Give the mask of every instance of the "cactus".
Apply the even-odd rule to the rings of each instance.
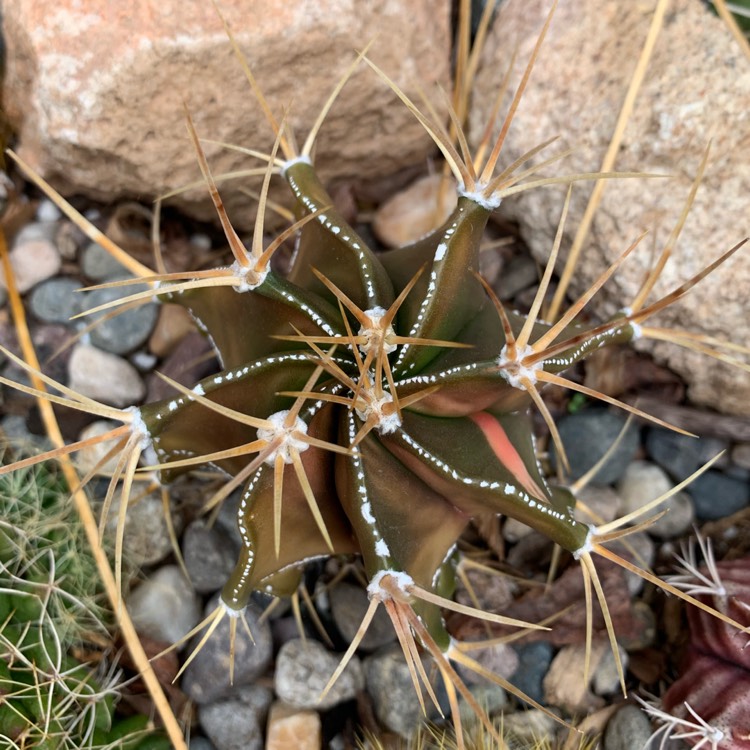
[[[0,502],[4,510],[0,533],[0,685],[4,697],[0,709],[0,735],[11,744],[2,747],[31,747],[49,750],[104,747],[123,750],[160,750],[166,747],[162,738],[148,729],[148,717],[115,718],[114,708],[118,696],[116,668],[105,665],[95,668],[73,657],[72,649],[85,643],[87,633],[108,637],[108,621],[112,620],[102,599],[95,562],[87,551],[83,532],[68,503],[65,485],[42,466],[0,477]]]
[[[750,720],[748,710],[750,703],[750,664],[746,636],[709,616],[704,611],[691,608],[687,612],[689,631],[688,645],[679,676],[658,702],[648,703],[641,701],[648,714],[657,721],[658,727],[652,736],[650,746],[656,748],[658,739],[683,738],[693,747],[709,747],[713,750],[744,750],[750,746]],[[710,540],[697,535],[701,565],[695,544],[684,545],[676,574],[667,578],[671,584],[695,596],[705,603],[722,612],[731,612],[733,617],[747,628],[750,624],[750,557],[716,562]]]
[[[145,450],[158,458],[147,468],[167,482],[197,466],[214,465],[230,478],[205,506],[213,509],[238,487],[243,487],[237,520],[244,546],[217,608],[202,624],[204,642],[226,616],[234,634],[254,590],[282,597],[295,592],[307,561],[329,555],[361,555],[371,603],[361,627],[329,685],[345,667],[380,605],[391,617],[418,692],[432,691],[417,653],[418,644],[431,654],[444,680],[461,747],[458,693],[472,705],[491,736],[499,737],[457,673],[453,664],[476,671],[537,706],[503,679],[487,673],[446,630],[441,611],[446,607],[494,622],[541,628],[452,603],[454,548],[470,520],[500,513],[533,527],[580,561],[584,579],[590,644],[593,598],[598,598],[615,655],[615,635],[594,560],[598,555],[633,571],[734,627],[743,627],[732,618],[627,562],[606,547],[608,542],[644,527],[663,497],[625,518],[595,527],[574,518],[575,495],[546,481],[536,458],[531,409],[542,412],[564,466],[564,448],[540,392],[547,383],[564,386],[650,418],[641,411],[567,380],[561,372],[601,347],[649,335],[645,321],[682,296],[742,245],[738,244],[665,297],[646,305],[646,300],[673,247],[667,246],[633,302],[610,320],[591,328],[580,321],[583,307],[639,243],[637,237],[601,278],[555,323],[542,322],[540,314],[563,234],[559,232],[536,299],[526,317],[506,310],[478,273],[481,238],[488,218],[502,200],[522,190],[583,180],[637,175],[584,174],[542,179],[536,174],[558,157],[524,168],[542,149],[536,146],[514,164],[498,169],[504,139],[549,23],[548,18],[496,142],[483,142],[473,156],[459,127],[458,145],[363,54],[350,67],[366,62],[418,118],[442,152],[459,185],[458,205],[443,226],[410,246],[376,254],[337,210],[316,173],[311,152],[325,115],[347,79],[340,81],[300,150],[287,122],[276,118],[252,79],[253,87],[276,135],[270,153],[250,152],[267,163],[252,243],[247,249],[232,226],[189,115],[188,129],[234,260],[226,267],[193,273],[160,274],[129,261],[150,289],[88,311],[89,315],[157,298],[186,307],[213,344],[222,370],[189,388],[172,381],[173,398],[123,410],[100,404],[46,378],[62,395],[43,397],[120,423],[112,432],[12,465],[9,470],[111,439],[120,456],[103,508],[103,524],[120,481],[122,485],[116,559],[121,581],[122,530],[132,481]],[[297,220],[264,247],[264,224],[269,184],[275,174],[287,182]],[[286,277],[272,267],[272,254],[290,238],[295,242],[294,263]],[[15,386],[41,396],[33,387]],[[562,230],[570,191],[562,211]]]

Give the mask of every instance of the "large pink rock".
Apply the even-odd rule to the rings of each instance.
[[[696,0],[672,0],[614,168],[672,174],[673,178],[608,182],[576,274],[574,293],[581,293],[645,228],[651,233],[594,300],[591,306],[602,319],[632,300],[656,251],[661,249],[678,218],[708,141],[714,142],[703,183],[676,250],[651,299],[673,289],[750,233],[750,63],[722,21]],[[599,170],[651,21],[655,2],[611,2],[607,0],[560,2],[508,139],[499,168],[546,139],[558,135],[561,139],[544,153],[549,155],[573,147],[573,156],[546,171],[546,175]],[[679,303],[658,317],[658,324],[705,333],[749,346],[750,247],[746,247]],[[498,80],[518,45],[518,61],[510,89],[514,91],[551,5],[550,0],[506,0],[498,13],[473,94],[472,131],[478,139],[493,104]],[[750,374],[668,344],[644,344],[686,380],[693,400],[729,412],[750,414]],[[551,250],[565,189],[542,188],[508,199],[500,209],[517,221],[534,254],[544,263]],[[590,184],[575,187],[561,255],[566,255],[592,189]]]
[[[258,105],[211,1],[141,0],[121,4],[110,0],[63,0],[53,4],[6,0],[3,9],[7,57],[4,103],[11,120],[20,132],[20,154],[65,194],[82,193],[104,201],[131,195],[145,200],[200,178],[194,153],[187,137],[183,101],[188,105],[201,137],[270,151],[274,136]],[[416,98],[417,86],[449,85],[450,2],[391,0],[373,4],[342,0],[302,0],[295,2],[248,0],[221,0],[219,4],[277,117],[291,104],[290,118],[302,142],[323,103],[359,49],[374,39],[369,55]],[[366,65],[362,64],[333,108],[319,137],[316,161],[325,179],[367,180],[391,174],[406,165],[419,164],[432,149],[430,141],[414,118]],[[209,143],[204,146],[215,174],[258,166],[259,161]],[[251,213],[237,182],[222,188],[236,223],[248,225]],[[190,194],[190,203],[201,217],[213,216],[205,188]]]

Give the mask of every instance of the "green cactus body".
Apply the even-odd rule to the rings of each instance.
[[[237,520],[245,546],[222,595],[230,611],[241,611],[253,590],[288,593],[290,570],[300,569],[311,557],[359,553],[371,580],[389,570],[431,592],[440,588],[442,568],[470,519],[480,513],[502,513],[531,525],[572,553],[585,547],[590,529],[573,518],[570,495],[548,486],[537,464],[526,393],[515,385],[503,354],[506,341],[502,321],[476,274],[480,242],[491,208],[479,199],[464,195],[443,227],[413,245],[377,256],[335,210],[308,159],[293,159],[281,170],[295,199],[298,217],[320,212],[299,230],[294,266],[286,279],[265,268],[259,283],[194,289],[169,296],[187,307],[214,344],[225,369],[174,398],[141,408],[142,423],[159,457],[163,475],[169,477],[200,460],[211,461],[234,477],[249,470]],[[633,329],[626,319],[594,337],[571,325],[561,338],[572,343],[536,366],[557,373],[601,345],[630,338]],[[435,641],[449,646],[436,605],[420,602],[417,606]],[[234,447],[254,445],[252,454],[230,455]],[[513,315],[511,326],[518,332],[526,321]],[[538,322],[533,331],[540,336],[550,327]],[[296,410],[294,424],[284,423],[289,410]],[[311,496],[320,518],[314,519]]]

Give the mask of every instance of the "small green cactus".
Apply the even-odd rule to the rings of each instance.
[[[95,562],[88,552],[84,533],[69,504],[67,490],[54,475],[41,466],[0,476],[0,506],[4,510],[0,527],[0,693],[0,738],[6,742],[2,747],[47,750],[109,748],[116,750],[166,750],[162,737],[150,731],[147,716],[115,719],[114,708],[118,696],[116,669],[97,669],[71,656],[72,648],[83,644],[87,633],[107,636],[109,615],[103,599]]]
[[[560,373],[602,346],[649,335],[643,322],[688,291],[741,246],[742,242],[663,299],[645,302],[672,248],[666,248],[631,306],[595,328],[580,323],[581,310],[639,242],[637,238],[614,265],[553,324],[539,318],[562,238],[560,231],[529,315],[507,312],[478,272],[481,239],[489,216],[502,200],[525,189],[619,175],[587,174],[541,179],[536,173],[556,159],[525,167],[543,147],[534,148],[512,165],[498,169],[504,137],[527,80],[525,75],[497,141],[482,143],[474,158],[460,129],[456,147],[440,125],[427,118],[374,63],[361,55],[349,71],[364,60],[395,92],[435,139],[459,185],[458,205],[443,226],[408,247],[376,254],[336,209],[314,170],[312,148],[327,111],[347,80],[339,83],[300,150],[287,123],[276,119],[252,80],[276,136],[271,153],[249,152],[267,162],[253,241],[247,249],[229,221],[190,117],[187,125],[234,259],[230,266],[199,272],[161,275],[129,262],[151,289],[88,311],[94,313],[155,298],[185,306],[214,345],[222,370],[187,389],[170,380],[176,395],[163,401],[123,410],[102,405],[47,380],[60,391],[59,403],[120,422],[113,432],[69,447],[66,451],[114,439],[121,453],[104,506],[102,524],[122,479],[121,521],[126,511],[132,481],[144,451],[153,451],[159,462],[146,470],[159,472],[165,483],[193,468],[212,464],[230,476],[225,486],[206,505],[214,508],[239,486],[244,488],[236,520],[244,543],[236,567],[223,589],[220,606],[203,624],[208,638],[223,617],[230,617],[233,633],[254,590],[283,597],[296,591],[306,562],[329,555],[360,555],[369,581],[371,605],[330,686],[356,649],[379,605],[390,615],[418,690],[432,691],[417,653],[417,643],[431,654],[444,679],[461,747],[458,693],[475,708],[490,735],[499,737],[455,670],[454,664],[473,670],[519,695],[507,681],[486,672],[447,631],[441,612],[446,607],[507,625],[508,619],[452,603],[454,549],[467,524],[474,518],[503,514],[531,526],[582,562],[590,643],[593,597],[599,601],[616,655],[615,635],[593,557],[602,555],[700,607],[711,609],[609,551],[605,544],[649,523],[645,518],[664,498],[625,518],[594,528],[573,516],[575,497],[567,488],[547,483],[536,457],[530,410],[541,410],[565,466],[564,449],[539,391],[547,384],[563,385],[591,397],[619,403],[564,378]],[[262,231],[271,176],[280,174],[288,186],[298,220],[265,247]],[[272,254],[290,238],[295,242],[294,261],[287,277],[272,269]],[[115,551],[122,558],[122,522]],[[731,618],[711,610],[715,616],[739,628]],[[546,27],[529,61],[529,74]],[[511,620],[519,627],[541,627]]]

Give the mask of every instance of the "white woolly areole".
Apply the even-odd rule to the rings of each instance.
[[[356,415],[363,421],[367,421],[374,414],[377,418],[376,428],[380,434],[389,434],[395,432],[402,424],[400,417],[396,411],[389,414],[383,414],[384,405],[393,403],[393,399],[390,393],[385,392],[379,399],[371,399],[363,410],[355,406]]]
[[[367,341],[359,347],[361,351],[367,353],[373,345],[382,342],[382,351],[388,354],[396,350],[397,344],[386,344],[386,338],[394,334],[393,326],[389,325],[387,329],[383,329],[380,322],[387,312],[384,308],[378,306],[374,308],[364,311],[364,313],[370,321],[370,325],[360,327],[357,335],[366,337]]]
[[[582,546],[577,550],[572,553],[575,560],[579,560],[583,555],[592,553],[594,547],[593,540],[596,534],[596,527],[592,525],[589,525],[589,530]]]
[[[312,165],[312,161],[309,155],[300,155],[289,160],[283,163],[281,170],[281,175],[286,176],[287,171],[293,166],[298,163],[302,163]]]
[[[256,271],[251,267],[247,267],[242,265],[236,260],[229,268],[235,278],[240,279],[241,283],[233,287],[235,291],[240,293],[254,290],[263,284],[266,278],[269,269],[267,263],[265,268],[260,271]],[[256,281],[249,281],[248,278],[252,274]]]
[[[237,619],[243,616],[246,610],[246,607],[242,607],[241,609],[235,609],[230,606],[220,597],[219,602],[224,611],[230,618]]]
[[[140,447],[144,451],[151,447],[152,440],[146,424],[138,407],[132,406],[125,409],[125,411],[133,415],[132,421],[130,423],[131,431],[133,435],[137,435],[141,438]]]
[[[494,210],[500,206],[502,202],[502,198],[500,196],[493,194],[489,196],[485,196],[482,191],[482,187],[480,184],[479,188],[471,191],[466,190],[463,186],[459,186],[457,192],[459,196],[465,197],[486,209],[491,211]]]
[[[414,580],[406,573],[402,571],[392,570],[384,570],[376,573],[371,580],[367,588],[368,598],[382,600],[391,598],[391,594],[383,589],[381,585],[382,580],[387,576],[392,578],[397,589],[407,597],[409,591],[414,584]]]
[[[285,427],[285,421],[290,410],[283,410],[270,415],[266,420],[271,425],[257,429],[257,437],[270,443],[277,441],[280,437],[282,440],[281,445],[265,459],[265,463],[273,465],[277,456],[281,456],[286,464],[292,463],[291,448],[300,453],[308,449],[309,444],[294,437],[293,432],[307,434],[307,425],[298,415],[292,427]]]
[[[625,322],[631,327],[631,341],[635,341],[643,337],[643,334],[641,325],[632,320],[626,320]],[[622,315],[627,318],[634,313],[633,309],[627,306],[622,309]]]
[[[503,347],[500,355],[497,360],[497,364],[501,369],[501,373],[511,386],[525,391],[525,387],[520,380],[527,379],[533,384],[537,382],[536,372],[543,368],[543,361],[540,360],[528,366],[522,364],[522,359],[535,353],[531,346],[527,346],[522,350],[517,350],[515,359],[510,359],[507,355],[507,345]]]

